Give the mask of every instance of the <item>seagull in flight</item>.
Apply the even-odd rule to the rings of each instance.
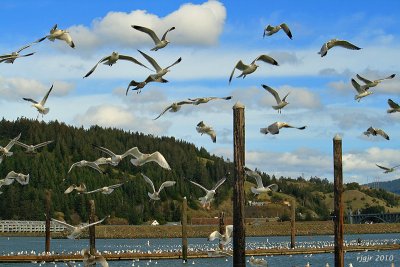
[[[239,60],[232,71],[232,72],[229,79],[229,84],[230,84],[236,68],[237,69],[243,72],[236,78],[242,77],[245,79],[246,75],[253,73],[258,67],[258,66],[255,61],[263,61],[263,62],[278,66],[279,65],[277,61],[271,57],[267,55],[260,55],[255,59],[248,65],[244,64],[241,59]]]
[[[155,60],[151,57],[143,52],[139,50],[138,50],[154,68],[156,72],[156,74],[149,75],[155,80],[158,80],[168,72],[170,71],[169,68],[177,64],[182,61],[181,57],[172,64],[165,68],[161,68]]]
[[[123,183],[119,183],[121,184],[116,184],[108,186],[104,186],[104,187],[93,190],[92,191],[84,192],[84,194],[89,194],[97,192],[101,192],[103,194],[111,194],[114,190],[115,189],[123,185]]]
[[[196,129],[198,133],[202,134],[200,135],[206,134],[210,136],[214,144],[215,142],[216,144],[216,134],[212,127],[208,126],[202,121],[200,121],[197,125]]]
[[[101,265],[103,267],[109,267],[109,265],[104,256],[100,255],[93,255],[91,254],[89,249],[82,249],[81,253],[83,257],[83,261],[84,267],[94,265],[96,266],[97,263]]]
[[[77,194],[83,193],[87,191],[87,188],[85,184],[83,183],[82,183],[78,186],[74,184],[73,184],[67,188],[64,192],[64,194],[68,194],[72,192],[74,190],[75,190],[79,193]]]
[[[5,179],[4,178],[5,182],[6,180],[5,185],[9,185],[13,183],[14,179],[15,180],[22,185],[27,185],[29,182],[29,174],[26,175],[21,173],[17,173],[13,171],[10,171],[7,175]]]
[[[264,30],[263,37],[268,36],[270,36],[276,33],[280,30],[282,29],[291,40],[293,36],[287,24],[286,23],[282,23],[282,24],[275,26],[270,25],[266,26]]]
[[[360,102],[361,98],[365,97],[371,94],[373,94],[374,93],[368,90],[370,87],[367,85],[361,85],[357,83],[358,82],[353,79],[351,79],[351,83],[358,93],[354,98],[359,102]]]
[[[227,244],[232,240],[233,234],[233,225],[226,225],[225,228],[225,232],[226,233],[222,234],[218,231],[215,231],[210,234],[208,238],[208,241],[212,241],[218,238],[220,244],[225,246]]]
[[[76,226],[71,225],[65,222],[57,220],[53,218],[50,220],[65,226],[70,232],[70,234],[66,237],[70,239],[75,239],[81,235],[85,229],[90,227],[101,223],[106,219],[110,217],[111,216],[107,216],[102,219],[98,221],[88,224]]]
[[[148,83],[153,82],[166,83],[169,81],[165,79],[164,79],[161,77],[157,78],[159,79],[154,79],[151,75],[147,77],[146,80],[145,80],[141,82],[136,82],[135,80],[131,80],[131,81],[128,86],[126,90],[126,95],[127,95],[130,88],[131,87],[136,87],[131,89],[134,91],[134,90],[138,90],[138,95],[141,91],[141,89],[145,87]]]
[[[400,165],[397,165],[393,167],[386,167],[376,164],[376,166],[386,171],[383,172],[386,173],[394,172],[394,170],[400,166]]]
[[[232,96],[228,96],[226,97],[208,97],[194,98],[188,98],[189,101],[193,101],[192,102],[193,105],[197,105],[207,103],[212,100],[219,100],[217,99],[224,100],[228,100],[232,99]]]
[[[372,135],[375,136],[379,135],[386,139],[387,140],[389,140],[390,139],[388,135],[381,129],[377,128],[373,128],[372,126],[368,128],[364,133],[364,135],[368,136]]]
[[[206,188],[198,183],[191,180],[189,180],[189,182],[197,186],[206,192],[206,194],[204,197],[200,197],[199,200],[204,208],[208,209],[209,210],[211,206],[211,202],[212,202],[216,193],[216,190],[226,181],[226,177],[223,177],[213,186],[211,190],[206,189]]]
[[[306,127],[307,126],[297,127],[292,126],[285,122],[276,122],[270,125],[266,128],[260,128],[260,132],[264,134],[268,134],[269,133],[273,135],[278,134],[279,134],[279,130],[282,128],[295,128],[300,130],[304,130]]]
[[[42,114],[42,117],[49,112],[49,108],[45,107],[44,106],[46,102],[49,95],[53,88],[53,84],[40,102],[38,102],[30,98],[23,98],[23,100],[28,101],[33,103],[32,106],[36,108],[38,111],[39,112],[37,118],[35,119],[38,119],[40,114]]]
[[[176,112],[180,110],[182,105],[189,104],[193,104],[193,101],[187,100],[182,100],[184,101],[176,102],[173,103],[167,107],[155,118],[152,120],[156,120],[160,117],[165,113],[168,111],[172,112]]]
[[[160,200],[160,199],[159,195],[163,188],[172,186],[176,184],[176,182],[174,181],[166,181],[162,183],[158,191],[156,191],[153,183],[151,179],[142,173],[141,174],[145,180],[145,181],[151,185],[153,192],[153,193],[148,192],[148,196],[149,196],[151,200]]]
[[[367,79],[363,77],[358,74],[356,74],[357,78],[364,82],[366,86],[370,87],[374,87],[378,85],[381,82],[387,79],[393,79],[395,76],[395,74],[392,74],[387,77],[375,80],[372,81]]]
[[[0,163],[2,163],[4,157],[9,157],[13,155],[13,152],[10,151],[11,149],[19,138],[20,138],[21,134],[21,132],[18,136],[13,139],[4,147],[0,146]]]
[[[99,64],[102,63],[105,65],[107,65],[111,66],[117,62],[119,60],[126,60],[132,62],[148,69],[151,70],[146,66],[134,58],[130,56],[122,55],[117,52],[113,51],[111,55],[104,57],[101,59],[99,61],[83,78],[85,78],[92,74]]]
[[[27,150],[24,152],[29,153],[37,153],[36,149],[40,148],[41,147],[45,146],[55,141],[52,140],[44,142],[34,145],[28,145],[21,142],[17,140],[15,142],[16,146],[17,145],[25,148]]]
[[[348,41],[335,39],[332,39],[323,44],[323,45],[318,53],[319,54],[323,57],[327,54],[328,50],[332,48],[333,47],[338,46],[349,49],[354,50],[360,50],[361,48],[356,46]]]
[[[246,167],[244,167],[245,173],[246,175],[251,177],[255,179],[257,184],[257,187],[251,187],[251,191],[256,195],[260,194],[261,193],[265,193],[271,191],[272,191],[276,192],[278,189],[278,185],[274,184],[269,185],[265,187],[263,184],[261,175],[257,172],[250,169]]]
[[[42,40],[40,39],[36,41],[22,47],[16,51],[12,52],[9,54],[0,55],[0,63],[4,62],[5,63],[9,63],[13,64],[16,58],[25,57],[35,54],[35,52],[26,54],[24,55],[20,55],[19,53],[24,50],[28,48],[34,44],[39,42]]]
[[[263,84],[262,87],[274,96],[275,99],[277,104],[276,106],[272,106],[273,109],[278,110],[278,113],[281,113],[281,109],[285,107],[288,103],[289,104],[286,100],[287,96],[291,93],[289,92],[287,93],[281,101],[281,99],[279,95],[275,90],[268,86]]]
[[[68,172],[69,173],[75,167],[83,167],[87,166],[92,168],[96,170],[102,174],[104,174],[103,169],[102,171],[98,165],[98,163],[84,160],[82,160],[77,162],[76,162],[72,164]]]
[[[56,24],[51,28],[50,33],[50,34],[38,40],[38,42],[40,42],[47,38],[48,39],[53,42],[55,41],[55,39],[61,40],[66,42],[71,48],[75,48],[75,45],[68,31],[59,29],[57,24]]]
[[[94,147],[99,150],[111,156],[111,161],[110,161],[107,163],[113,166],[117,166],[125,157],[129,155],[133,156],[136,155],[137,147],[134,147],[128,150],[122,154],[120,155],[115,154],[115,153],[108,149],[107,148],[96,145],[93,144]]]
[[[168,163],[164,157],[161,153],[157,151],[150,154],[147,154],[141,153],[137,147],[133,148],[135,149],[131,149],[131,155],[136,158],[129,161],[135,166],[140,166],[149,162],[155,161],[153,162],[155,162],[161,167],[168,170],[172,170],[171,169]]]
[[[131,25],[131,27],[139,31],[143,32],[147,34],[151,37],[154,42],[156,46],[150,50],[152,51],[156,51],[159,49],[163,48],[169,44],[167,43],[170,43],[166,38],[167,33],[173,30],[175,30],[175,27],[172,27],[165,32],[162,37],[161,40],[159,38],[155,33],[154,31],[148,28],[141,26],[135,25]]]
[[[400,108],[399,104],[398,104],[392,100],[390,99],[388,99],[388,104],[390,108],[387,111],[387,113],[391,113],[400,112]]]

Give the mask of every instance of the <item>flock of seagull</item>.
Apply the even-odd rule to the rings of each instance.
[[[92,168],[100,173],[104,173],[100,166],[107,164],[115,167],[126,157],[131,157],[130,162],[136,167],[153,161],[166,170],[172,170],[162,154],[158,151],[148,154],[140,152],[138,148],[134,147],[119,155],[107,148],[95,145],[94,148],[108,155],[92,161],[84,160],[73,163],[70,167],[68,174],[76,167],[88,167]],[[47,39],[51,41],[59,40],[67,43],[71,48],[75,48],[75,44],[68,31],[59,29],[56,23],[51,29],[48,35],[20,48],[16,51],[8,54],[0,55],[0,63],[13,63],[17,58],[33,56],[34,52],[22,55],[20,52]],[[132,80],[125,91],[127,95],[131,87],[139,93],[150,82],[168,83],[163,77],[169,72],[171,67],[181,62],[181,57],[163,69],[154,58],[138,49],[138,51],[154,69],[155,74],[149,74],[143,81],[139,82]],[[263,53],[255,58],[249,65],[240,60],[235,64],[227,83],[231,84],[235,71],[242,71],[237,78],[243,78],[255,72],[258,67],[257,62],[263,62],[275,66],[279,66],[277,60]],[[395,78],[395,74],[376,80],[369,80],[357,74],[357,78],[364,84],[359,84],[355,79],[351,79],[351,83],[357,92],[355,100],[359,101],[372,93],[369,89],[379,85],[382,81]],[[231,96],[225,97],[211,97],[189,98],[185,100],[174,102],[165,108],[154,120],[158,119],[167,112],[178,112],[183,105],[200,105],[216,100],[232,100]],[[122,55],[114,51],[109,55],[102,58],[82,77],[87,79],[97,68],[99,64],[112,66],[119,60],[126,60],[152,71],[150,68],[133,57],[128,55]],[[0,164],[4,158],[14,155],[11,150],[14,144],[25,148],[27,153],[35,153],[37,149],[46,146],[54,141],[48,141],[35,145],[27,145],[19,141],[21,133],[4,147],[0,147]],[[133,29],[147,34],[153,41],[155,46],[149,50],[156,51],[164,48],[171,42],[166,39],[167,34],[175,29],[175,26],[170,28],[159,38],[152,29],[137,25],[131,25]],[[222,177],[210,190],[193,180],[187,180],[192,184],[200,188],[205,192],[205,196],[198,198],[204,209],[210,209],[216,190],[226,181],[226,177]],[[123,183],[107,186],[89,191],[88,192],[85,183],[70,185],[63,193],[68,194],[75,191],[79,194],[89,194],[99,192],[109,195],[114,190],[121,187]],[[255,195],[271,191],[277,191],[279,187],[275,184],[264,186],[260,174],[245,167],[245,174],[255,180],[257,186],[250,189]],[[329,50],[336,46],[352,50],[360,50],[361,48],[345,40],[332,39],[323,44],[318,54],[322,57],[326,56]],[[164,181],[156,191],[152,180],[141,172],[144,181],[150,185],[152,192],[148,192],[149,198],[154,201],[160,200],[160,192],[165,188],[176,185],[176,181]],[[268,126],[259,129],[261,133],[274,135],[279,134],[282,128],[294,128],[300,130],[305,130],[306,126],[295,127],[286,122],[276,121]],[[262,87],[274,97],[276,104],[271,107],[279,113],[289,104],[286,100],[290,92],[281,99],[280,92],[262,83]],[[53,84],[40,102],[28,97],[22,99],[31,102],[33,107],[38,111],[37,120],[40,114],[44,117],[50,110],[45,104],[53,88]],[[29,184],[29,176],[11,171],[6,178],[0,180],[0,187],[11,185],[15,180],[23,185]],[[216,231],[210,234],[207,240],[219,239],[220,244],[225,245],[230,242],[233,232],[233,225],[227,225],[223,234]],[[59,220],[51,219],[55,222],[64,225],[71,232],[68,238],[76,238],[89,226],[102,223],[107,217],[96,222],[82,226],[73,226]],[[263,37],[270,36],[277,33],[282,29],[290,39],[294,38],[287,24],[283,23],[276,26],[269,25],[265,27]],[[212,142],[216,143],[216,132],[201,120],[196,126],[197,133],[206,134],[211,137]],[[365,136],[380,135],[389,141],[389,137],[383,130],[371,127],[364,132]],[[391,108],[386,113],[400,112],[400,106],[389,98],[388,103]],[[376,164],[379,168],[384,169],[386,173],[391,172],[400,165],[389,168]],[[96,259],[86,250],[81,251],[86,259]],[[109,266],[104,259],[99,258],[98,262],[103,266]]]

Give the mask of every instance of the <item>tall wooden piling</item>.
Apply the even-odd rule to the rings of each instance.
[[[182,209],[182,220],[181,218],[182,226],[182,257],[183,263],[187,263],[188,250],[187,231],[187,198],[185,197],[183,198]]]
[[[291,248],[295,248],[295,238],[296,234],[295,221],[295,212],[296,206],[295,208],[296,203],[295,200],[292,200],[291,203]]]
[[[96,251],[95,244],[95,225],[89,227],[89,238],[90,252],[93,256],[94,255]],[[88,203],[89,213],[90,211],[89,218],[89,224],[95,222],[95,204],[94,200],[89,200]]]
[[[225,233],[225,228],[224,217],[224,213],[222,210],[219,215],[219,231],[221,235],[224,235]],[[219,249],[223,250],[224,247],[223,244],[219,243]]]
[[[233,205],[233,266],[238,267],[246,267],[245,252],[245,224],[244,203],[245,199],[244,190],[244,177],[245,155],[245,132],[244,105],[238,102],[233,107],[233,124],[234,158],[234,182]]]
[[[45,226],[45,251],[46,253],[50,252],[50,236],[51,238],[50,231],[50,221],[51,215],[50,217],[51,203],[51,191],[49,190],[45,190],[45,213],[46,217]]]
[[[342,157],[342,139],[339,135],[335,135],[333,139],[333,146],[334,168],[334,216],[335,246],[335,267],[344,267],[344,249],[343,245],[344,229],[344,214],[342,194],[343,192],[343,180]]]

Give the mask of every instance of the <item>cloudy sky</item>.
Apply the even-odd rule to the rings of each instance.
[[[69,31],[76,46],[74,50],[64,42],[47,40],[23,50],[21,54],[36,52],[33,56],[18,59],[12,64],[0,63],[0,116],[12,120],[21,117],[36,118],[37,112],[22,97],[40,100],[53,83],[54,87],[47,102],[50,112],[43,117],[44,121],[59,120],[71,125],[88,127],[95,124],[161,136],[172,136],[192,143],[226,159],[232,159],[233,148],[232,137],[232,107],[238,101],[245,105],[246,129],[246,165],[279,176],[303,177],[317,176],[333,180],[332,138],[338,133],[343,137],[343,157],[345,182],[367,183],[379,179],[383,181],[398,178],[398,173],[384,174],[375,164],[390,166],[400,164],[400,114],[387,114],[388,98],[400,103],[399,60],[400,38],[398,26],[400,22],[400,2],[396,0],[385,1],[377,8],[376,1],[363,1],[362,5],[354,1],[323,2],[319,1],[241,1],[126,0],[112,1],[101,0],[77,1],[23,0],[1,0],[0,5],[2,12],[0,19],[0,54],[6,54],[47,35],[54,24]],[[149,70],[127,61],[118,61],[114,66],[99,65],[93,74],[87,78],[82,78],[100,59],[114,51],[131,56],[148,66],[148,62],[139,54],[138,49],[154,57],[161,67],[167,67],[181,56],[182,62],[172,67],[170,72],[164,76],[168,83],[150,83],[138,94],[132,90],[126,97],[125,92],[130,80],[141,81],[151,74]],[[243,79],[233,78],[232,83],[228,84],[229,75],[239,59],[248,64],[263,53],[271,56],[279,62],[279,67],[260,62],[257,71]],[[393,73],[399,75],[369,90],[374,93],[358,102],[354,100],[355,91],[350,82],[357,73],[371,80],[385,77]],[[185,106],[177,113],[167,112],[157,120],[153,120],[171,103],[189,98],[233,95],[232,101],[220,100],[197,106]],[[172,26],[177,28],[166,35],[171,44],[158,51],[149,51],[154,45],[148,35],[133,29],[130,25],[139,25],[151,28],[160,36]],[[356,51],[334,47],[322,58],[317,54],[323,43],[333,38],[348,40],[363,49]],[[275,89],[282,95],[291,92],[287,99],[290,104],[279,114],[270,107],[275,100],[260,84],[265,84]],[[284,121],[296,126],[307,126],[306,130],[285,129],[275,136],[261,134],[260,129],[276,121]],[[265,25],[277,25],[283,22],[288,23],[293,35],[292,41],[282,32],[263,38]],[[217,143],[212,143],[210,137],[196,133],[196,124],[202,120],[217,132]],[[362,133],[370,126],[384,129],[390,137],[389,142],[380,137],[367,137]],[[241,73],[236,71],[234,77]]]

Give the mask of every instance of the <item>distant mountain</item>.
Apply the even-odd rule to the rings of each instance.
[[[384,189],[387,191],[400,195],[400,178],[394,180],[382,182],[376,183],[374,183],[364,184],[372,188],[379,188]]]

